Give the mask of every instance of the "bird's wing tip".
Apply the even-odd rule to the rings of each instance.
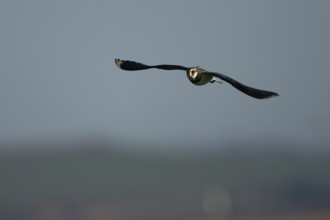
[[[268,99],[279,96],[279,94],[274,92],[273,94],[262,99]]]
[[[271,97],[275,97],[279,96],[279,94],[275,92],[274,93]]]

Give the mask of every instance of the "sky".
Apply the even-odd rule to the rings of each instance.
[[[201,146],[215,143],[219,145],[236,141],[289,141],[309,146],[330,146],[330,84],[330,0],[293,0],[179,1],[175,0],[157,1],[106,1],[102,0],[84,1],[61,0],[57,1],[17,1],[1,0],[0,5],[0,141],[6,142],[48,138],[86,137],[93,136],[133,143],[160,143],[167,145],[183,144],[189,152],[189,147],[197,143]],[[115,58],[127,59],[150,64],[175,64],[187,66],[200,66],[211,71],[221,72],[249,86],[278,92],[281,96],[266,100],[253,99],[227,84],[210,84],[198,87],[190,83],[183,71],[150,70],[135,72],[128,72],[118,69],[114,63]]]

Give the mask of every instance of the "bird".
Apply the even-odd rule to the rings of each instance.
[[[279,94],[275,92],[253,88],[237,81],[232,78],[225,75],[221,73],[208,71],[198,66],[193,67],[189,67],[178,65],[161,64],[159,65],[148,65],[141,63],[129,60],[123,60],[116,58],[115,61],[116,66],[121,69],[127,71],[134,71],[145,70],[154,68],[164,70],[179,70],[186,71],[187,77],[191,83],[197,86],[204,85],[210,83],[221,83],[224,81],[232,85],[232,86],[245,94],[257,99],[268,99],[274,97],[279,96]]]

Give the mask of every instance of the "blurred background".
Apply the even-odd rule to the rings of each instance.
[[[0,219],[18,220],[69,219],[97,220],[110,219],[278,219],[330,219],[330,115],[329,89],[330,54],[329,1],[288,0],[212,1],[102,1],[61,1],[13,1],[1,0],[0,6]],[[149,70],[138,72],[126,72],[116,68],[114,58],[128,59],[149,64],[175,64],[187,66],[200,66],[208,70],[220,72],[251,86],[278,92],[281,96],[267,100],[257,100],[239,92],[226,83],[197,87],[191,84],[182,71]]]

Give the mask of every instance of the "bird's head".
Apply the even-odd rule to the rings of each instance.
[[[194,68],[189,68],[187,71],[188,78],[194,80],[195,80],[202,74],[199,74],[199,72],[197,68],[198,67],[192,67]]]
[[[187,76],[190,81],[191,82],[196,85],[203,85],[209,82],[210,82],[211,79],[209,75],[207,74],[205,74],[203,73],[207,71],[203,69],[198,67],[192,67],[187,70]]]

